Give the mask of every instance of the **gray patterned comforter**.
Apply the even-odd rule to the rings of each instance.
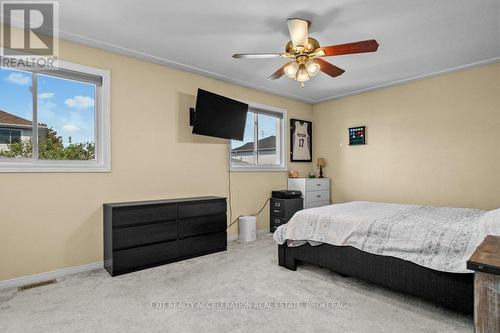
[[[279,227],[272,236],[280,245],[287,241],[289,246],[298,246],[308,241],[313,245],[324,243],[340,246],[349,245],[370,253],[391,256],[410,261],[435,270],[458,273],[470,273],[466,268],[467,260],[487,234],[500,235],[500,210],[490,211],[460,208],[441,208],[428,206],[367,202],[351,202],[298,211],[288,223]]]

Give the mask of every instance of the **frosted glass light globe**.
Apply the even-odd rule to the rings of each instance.
[[[310,77],[307,70],[306,70],[305,66],[302,65],[297,74],[296,79],[297,81],[302,82],[308,81],[310,78]]]
[[[285,75],[292,79],[294,79],[297,72],[299,68],[299,65],[295,62],[291,62],[290,64],[285,67]]]
[[[306,65],[307,71],[309,75],[310,76],[312,77],[318,74],[320,70],[320,65],[315,62],[311,60],[309,60]]]

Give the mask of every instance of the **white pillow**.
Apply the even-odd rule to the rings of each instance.
[[[486,235],[493,235],[500,236],[500,208],[495,210],[489,211],[483,215],[480,219],[480,227],[482,232]]]

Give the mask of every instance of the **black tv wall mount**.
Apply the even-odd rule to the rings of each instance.
[[[189,126],[194,126],[195,114],[195,110],[194,108],[190,108],[189,111],[190,112],[189,115]]]

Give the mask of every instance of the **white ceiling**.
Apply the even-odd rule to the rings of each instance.
[[[238,1],[234,0],[204,1],[185,0],[179,1],[87,0],[60,0],[60,36],[66,39],[190,71],[312,103],[461,67],[498,60],[500,56],[500,2],[496,0],[402,0],[274,1],[266,0]],[[380,43],[379,52],[326,58],[337,66],[347,71],[336,79],[321,73],[301,88],[298,83],[285,77],[275,81],[265,79],[284,63],[287,59],[232,59],[232,53],[261,52],[281,52],[289,39],[286,22],[287,17],[300,17],[311,21],[310,35],[320,41],[323,46],[375,38]]]

